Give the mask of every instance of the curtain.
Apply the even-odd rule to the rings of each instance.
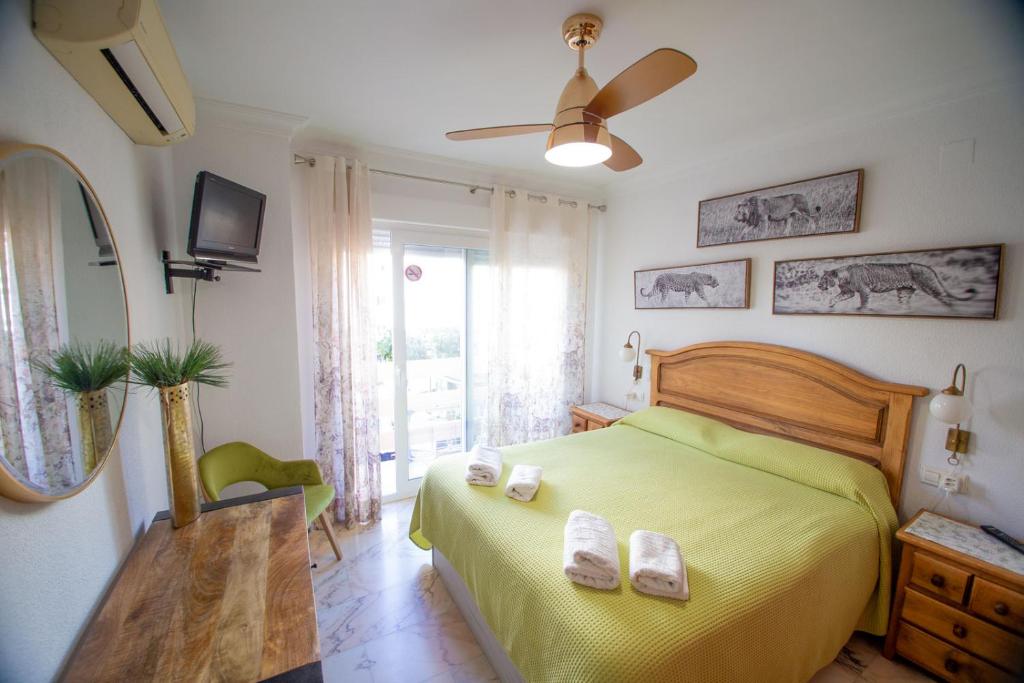
[[[45,489],[70,487],[80,480],[72,450],[66,396],[29,363],[31,356],[58,348],[60,341],[54,279],[53,240],[59,237],[60,217],[58,175],[52,162],[41,158],[23,158],[0,171],[0,320],[3,330],[0,334],[0,445],[4,456],[29,483]]]
[[[530,194],[521,190],[511,191],[496,186],[492,204],[493,219],[490,248],[493,306],[488,378],[488,438],[491,445],[500,446],[550,438],[571,432],[570,406],[582,402],[584,378],[588,235],[588,210],[586,201],[567,201],[554,196]]]
[[[308,211],[314,330],[314,400],[317,459],[326,482],[333,484],[338,494],[335,505],[336,517],[349,528],[380,520],[381,491],[375,353],[373,342],[369,291],[369,260],[373,249],[368,168],[356,160],[349,171],[344,158],[317,157],[314,168],[301,167]]]

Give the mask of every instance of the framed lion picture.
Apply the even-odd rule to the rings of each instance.
[[[794,237],[858,232],[863,180],[863,168],[844,172],[701,201],[698,208],[697,247],[701,247]]]
[[[1003,245],[988,245],[791,260],[775,262],[773,304],[774,314],[814,314],[997,319],[998,313]]]
[[[634,271],[634,289],[635,309],[710,308],[749,308],[751,258],[737,260],[716,262]]]

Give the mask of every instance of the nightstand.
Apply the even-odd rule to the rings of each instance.
[[[607,427],[629,414],[629,411],[604,403],[597,402],[571,407],[570,411],[572,418],[572,432],[575,433],[599,429]]]
[[[883,654],[890,659],[897,653],[947,681],[1020,681],[1024,676],[1024,556],[986,534],[977,527],[922,510],[896,533],[903,546],[892,614]]]

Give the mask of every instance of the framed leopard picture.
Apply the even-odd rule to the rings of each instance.
[[[1004,245],[999,244],[781,261],[775,261],[774,277],[773,314],[826,314],[912,317],[996,319],[998,315],[1000,285]]]
[[[634,291],[635,309],[722,308],[749,308],[750,274],[751,258],[737,260],[716,262],[634,271]]]

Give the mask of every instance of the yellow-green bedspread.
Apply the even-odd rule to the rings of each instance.
[[[411,521],[409,537],[423,549],[435,545],[461,576],[491,629],[527,681],[736,681],[805,681],[834,657],[856,627],[878,635],[885,632],[890,595],[891,541],[897,522],[882,473],[855,459],[775,438],[746,433],[712,420],[668,408],[653,407],[633,414],[610,428],[503,449],[504,471],[497,487],[468,486],[464,481],[465,455],[446,456],[433,464],[424,478]],[[622,586],[609,592],[571,583],[562,572],[563,526],[574,508],[605,516],[615,528],[622,568]],[[686,563],[691,598],[686,603],[635,592],[628,580],[628,537],[634,529],[653,530],[676,538]],[[516,462],[543,466],[543,482],[533,502],[521,503],[503,496],[505,480]]]

